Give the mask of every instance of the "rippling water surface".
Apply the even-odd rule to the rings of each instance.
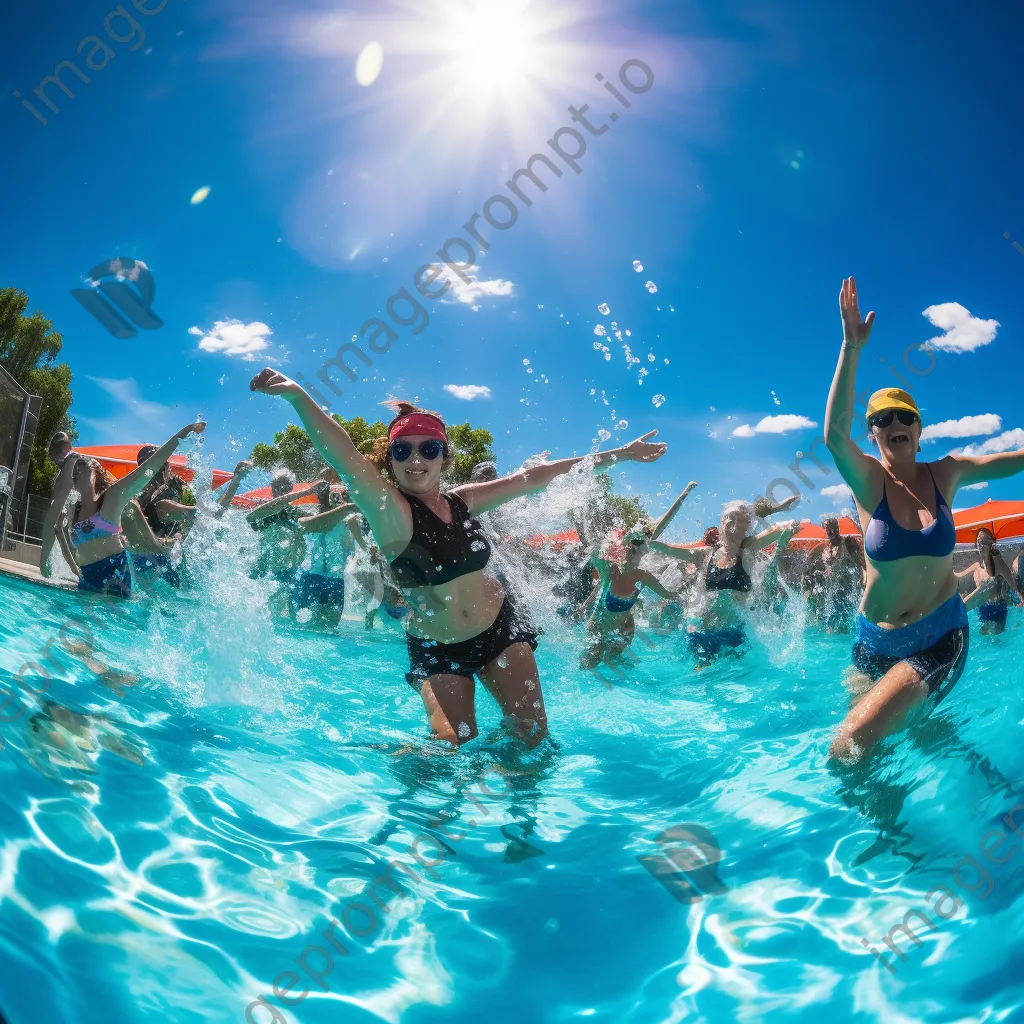
[[[0,580],[0,675],[7,689],[45,689],[21,717],[0,726],[0,1006],[11,1024],[121,1022],[250,1022],[611,1021],[976,1021],[1021,1019],[1024,840],[1000,821],[1024,796],[1022,612],[1011,611],[1009,631],[999,639],[973,635],[970,667],[940,711],[889,746],[868,772],[841,777],[827,768],[828,737],[847,705],[841,680],[850,641],[802,631],[799,615],[760,624],[748,652],[695,674],[679,635],[634,644],[639,666],[612,686],[576,668],[582,634],[547,620],[538,656],[555,743],[526,755],[502,736],[494,703],[479,690],[480,738],[455,755],[428,741],[422,704],[403,680],[406,658],[402,637],[348,620],[333,638],[270,626],[259,586],[239,575],[198,594],[134,599],[117,618],[100,608],[91,656],[64,625],[85,607],[81,596]],[[888,956],[883,936],[911,910],[927,911],[938,927],[917,927],[922,945],[897,936],[906,962]],[[721,849],[716,882],[674,826],[708,830]],[[140,677],[121,697],[98,681],[97,659]],[[934,915],[926,894],[943,885],[963,903],[948,921]],[[659,882],[655,857],[668,855],[685,871]],[[999,827],[1009,839],[984,841],[1004,863],[992,864],[979,852],[984,836]],[[36,665],[50,640],[49,685]],[[882,966],[862,939],[886,954],[896,974]]]

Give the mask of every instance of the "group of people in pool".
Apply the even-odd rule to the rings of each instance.
[[[547,714],[535,656],[539,638],[502,572],[487,572],[495,547],[480,517],[518,498],[540,491],[584,461],[593,469],[621,461],[653,462],[667,450],[652,432],[621,448],[582,457],[532,460],[508,476],[482,471],[469,482],[444,491],[441,478],[454,460],[446,425],[436,412],[395,401],[387,433],[367,455],[300,385],[269,367],[252,379],[251,390],[288,401],[332,472],[310,489],[319,501],[319,513],[299,520],[289,508],[298,497],[292,476],[279,473],[272,482],[273,500],[247,513],[262,542],[255,574],[275,578],[281,614],[308,607],[322,624],[336,623],[344,602],[344,565],[355,544],[365,548],[381,606],[406,629],[410,685],[422,698],[433,734],[458,746],[476,736],[475,677],[490,691],[513,731],[531,748],[548,736]],[[826,523],[828,542],[813,556],[804,576],[810,611],[828,631],[853,631],[852,658],[862,690],[834,737],[830,752],[839,761],[857,761],[930,699],[941,700],[961,676],[968,654],[967,606],[978,605],[986,633],[1002,627],[1009,593],[1020,590],[1021,560],[1009,567],[988,536],[979,536],[980,563],[958,574],[953,570],[955,531],[950,507],[958,488],[1012,475],[1024,468],[1024,451],[979,456],[951,455],[932,463],[918,463],[921,412],[909,393],[891,387],[874,392],[866,407],[866,426],[877,455],[867,455],[853,439],[855,379],[860,351],[870,336],[875,314],[861,318],[855,281],[849,278],[839,293],[844,339],[826,407],[826,444],[855,499],[863,544],[841,538],[837,522]],[[790,502],[730,502],[700,547],[671,544],[658,538],[693,486],[692,482],[662,520],[608,533],[579,573],[577,612],[587,617],[587,644],[580,665],[591,668],[620,656],[634,636],[633,606],[644,586],[666,601],[661,615],[678,614],[678,594],[641,563],[649,551],[680,563],[704,601],[699,624],[687,636],[698,665],[743,644],[744,608],[751,597],[779,612],[787,598],[780,561],[797,525],[789,521],[752,533],[754,522],[787,509]],[[127,592],[130,586],[129,553],[139,571],[168,573],[169,551],[196,513],[171,492],[166,465],[181,439],[203,430],[202,422],[186,426],[162,446],[140,452],[138,469],[111,483],[96,462],[81,458],[60,465],[54,508],[75,488],[79,496],[63,525],[51,514],[44,558],[56,537],[86,588]],[[227,508],[249,464],[241,463],[219,503]],[[768,561],[756,595],[751,571],[760,551]],[[972,590],[961,598],[960,576]]]

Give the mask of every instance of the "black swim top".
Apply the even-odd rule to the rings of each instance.
[[[297,532],[299,528],[294,510],[287,506],[274,514],[249,524],[255,532],[261,532],[274,525],[282,526],[292,532]]]
[[[443,585],[469,573],[483,570],[489,562],[491,548],[483,528],[478,520],[470,516],[467,505],[459,496],[452,494],[443,495],[451,510],[452,522],[446,523],[418,498],[405,494],[412,513],[413,535],[405,550],[390,563],[392,573],[399,586],[405,589]]]
[[[705,581],[705,586],[708,591],[717,591],[728,590],[746,593],[750,592],[752,588],[752,582],[750,576],[742,564],[742,555],[735,565],[724,568],[718,567],[715,563],[717,548],[709,559]]]

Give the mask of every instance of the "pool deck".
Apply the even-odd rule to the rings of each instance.
[[[0,557],[0,575],[14,577],[29,582],[58,589],[69,590],[77,590],[76,584],[69,580],[44,578],[36,566],[20,561]]]

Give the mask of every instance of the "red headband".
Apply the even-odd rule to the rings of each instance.
[[[420,413],[411,413],[401,418],[391,426],[388,437],[389,443],[400,437],[415,435],[419,435],[437,439],[447,446],[448,442],[445,426],[438,418],[428,414]]]

